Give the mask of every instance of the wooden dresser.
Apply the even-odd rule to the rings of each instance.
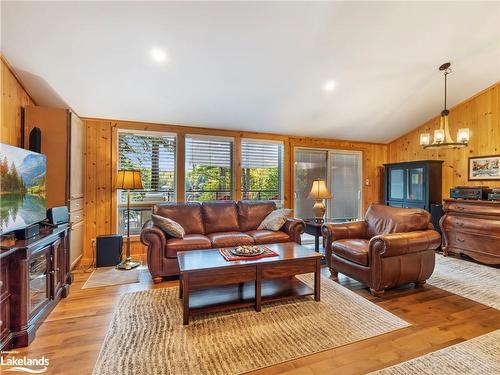
[[[440,222],[443,235],[443,251],[445,255],[448,253],[458,253],[467,255],[479,262],[494,265],[500,264],[500,201],[464,200],[444,199],[444,209],[445,213]]]

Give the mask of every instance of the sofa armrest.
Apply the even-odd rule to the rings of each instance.
[[[388,257],[397,256],[412,253],[416,253],[431,250],[435,250],[441,245],[441,236],[437,231],[428,229],[430,230],[408,232],[394,233],[376,236],[371,239],[369,245],[369,254],[371,259],[373,256]]]
[[[167,239],[165,232],[153,224],[152,220],[148,220],[143,226],[141,231],[140,238],[141,242],[148,247],[147,261],[149,270],[154,280],[162,276],[162,267],[165,250],[165,246]]]
[[[342,223],[327,223],[323,224],[322,229],[322,233],[325,243],[325,257],[327,261],[327,265],[330,266],[332,250],[332,242],[336,240],[352,238],[355,239],[364,239],[366,236],[366,222],[363,220],[359,221]]]
[[[281,230],[289,235],[291,241],[301,244],[301,234],[304,233],[305,228],[305,224],[303,220],[295,218],[288,218],[284,225],[282,226]]]

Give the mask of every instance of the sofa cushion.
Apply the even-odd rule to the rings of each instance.
[[[237,208],[235,201],[211,201],[209,202],[202,202],[202,208],[203,218],[205,229],[205,233],[230,232],[240,232],[238,223]]]
[[[238,232],[220,232],[218,233],[212,233],[207,235],[211,242],[213,248],[217,248],[230,247],[244,245],[253,245],[254,241],[252,237],[244,233]]]
[[[276,204],[272,201],[240,201],[237,203],[238,215],[239,227],[241,231],[245,232],[249,231],[256,230],[263,220],[272,212],[276,209]]]
[[[209,238],[201,234],[187,234],[183,239],[175,238],[168,239],[166,242],[166,257],[173,258],[177,257],[177,252],[180,251],[194,250],[205,249],[211,249],[211,243]]]
[[[184,230],[186,234],[205,234],[204,229],[200,202],[187,202],[183,203],[169,202],[155,205],[153,210],[153,214],[169,218],[180,224]]]
[[[280,231],[258,230],[252,230],[245,233],[250,236],[254,239],[255,244],[263,244],[278,243],[289,242],[290,238],[288,234],[284,232]]]
[[[169,235],[169,236],[182,239],[185,235],[185,231],[180,224],[173,220],[159,215],[152,214],[151,218],[152,218],[153,223]]]
[[[416,231],[428,229],[430,218],[430,213],[422,209],[399,208],[378,204],[371,204],[367,210],[365,217],[365,221],[367,224],[367,237],[370,238],[382,234]]]
[[[355,263],[362,265],[369,266],[368,259],[369,240],[363,239],[343,239],[339,240],[333,241],[332,246],[333,253],[341,257],[349,260]]]
[[[276,231],[280,230],[285,223],[293,211],[289,209],[278,209],[273,211],[269,214],[266,217],[257,228],[259,230],[267,230]]]

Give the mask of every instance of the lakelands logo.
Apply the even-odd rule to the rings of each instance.
[[[49,364],[49,359],[44,356],[40,358],[28,358],[25,356],[21,358],[17,358],[14,356],[5,358],[0,357],[0,364],[2,367],[6,366],[7,368],[2,368],[0,372],[21,372],[33,374],[39,374],[47,372]]]

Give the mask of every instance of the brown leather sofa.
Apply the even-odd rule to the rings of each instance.
[[[275,203],[271,201],[212,201],[208,202],[165,203],[156,205],[153,210],[154,214],[167,217],[179,223],[184,228],[186,236],[182,239],[169,237],[164,231],[154,225],[151,220],[145,223],[141,232],[141,242],[148,247],[147,261],[149,270],[155,282],[160,282],[162,277],[166,276],[177,275],[179,271],[177,259],[177,251],[183,251],[227,247],[243,245],[291,242],[301,243],[300,235],[304,232],[305,224],[301,219],[289,219],[279,231],[257,230],[258,226],[269,213],[276,209]]]
[[[441,243],[441,238],[430,223],[430,215],[426,210],[398,208],[382,205],[373,204],[368,208],[363,221],[337,224],[323,224],[322,231],[326,244],[325,255],[332,277],[336,278],[339,272],[355,279],[369,286],[370,290],[373,295],[379,296],[387,289],[410,283],[418,285],[423,285],[433,272],[435,264],[435,251]]]

